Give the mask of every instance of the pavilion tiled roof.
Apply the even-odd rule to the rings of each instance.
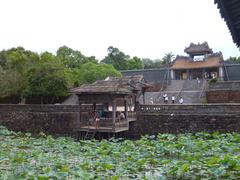
[[[217,5],[220,11],[221,16],[223,17],[227,24],[232,36],[233,40],[237,45],[239,48],[240,46],[240,1],[238,0],[215,0],[215,2]]]
[[[221,62],[222,60],[221,58],[216,56],[217,57],[212,57],[205,59],[207,60],[199,61],[194,61],[191,59],[184,58],[175,60],[174,64],[172,65],[171,69],[195,69],[206,68],[217,67],[221,66]]]
[[[188,53],[186,54],[195,55],[200,55],[209,54],[213,53],[212,49],[210,49],[207,42],[203,42],[202,44],[198,43],[198,44],[191,43],[188,48],[187,46],[184,50],[184,52]]]
[[[135,90],[139,91],[140,90],[144,87],[148,85],[147,84],[143,82],[143,76],[139,75],[137,75],[133,76],[117,77],[110,77],[105,80],[97,81],[95,83],[91,84],[85,84],[79,87],[71,89],[71,93],[76,94],[130,94]]]

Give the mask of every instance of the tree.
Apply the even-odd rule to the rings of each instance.
[[[77,80],[77,82],[75,82],[75,84],[80,85],[80,84],[91,83],[95,82],[95,81],[104,79],[109,76],[121,76],[121,73],[115,69],[114,68],[112,65],[104,64],[97,64],[90,62],[82,65],[79,69],[74,72],[75,74],[75,80]]]
[[[49,52],[46,51],[40,54],[40,61],[43,62],[50,62],[48,63],[55,61],[60,63],[60,61],[58,57]]]
[[[160,59],[152,60],[148,58],[143,58],[142,60],[144,67],[144,69],[151,69],[160,68],[164,65],[162,65],[162,61]]]
[[[175,57],[173,53],[171,51],[170,53],[166,53],[162,59],[162,64],[165,65],[170,64],[174,58]]]
[[[225,60],[233,63],[240,63],[240,56],[238,57],[230,57],[227,59]]]
[[[105,64],[109,64],[113,65],[114,68],[118,70],[127,70],[128,68],[128,64],[127,60],[128,61],[130,57],[127,55],[126,55],[121,51],[117,48],[110,46],[108,49],[108,55],[100,62]]]
[[[39,58],[38,54],[31,51],[25,50],[25,49],[21,47],[16,47],[18,48],[12,48],[8,50],[4,50],[0,52],[0,62],[1,68],[0,85],[1,83],[0,90],[0,97],[5,97],[13,95],[19,95],[25,87],[26,85],[26,74],[29,68],[30,68],[35,65],[36,62],[39,62]]]
[[[64,63],[67,68],[76,68],[85,63],[90,62],[97,63],[97,61],[94,56],[88,57],[84,56],[80,51],[74,50],[66,46],[61,46],[57,51],[57,57]]]
[[[144,66],[142,60],[139,58],[135,56],[133,58],[128,60],[128,70],[141,69],[143,69]]]
[[[60,97],[63,97],[67,95],[68,88],[67,85],[67,81],[64,72],[64,67],[60,64],[55,61],[50,61],[44,62],[45,61],[41,62],[37,65],[28,70],[27,77],[27,85],[23,92],[22,93],[22,97],[27,98],[39,98],[41,99],[41,103],[52,103],[57,99]]]

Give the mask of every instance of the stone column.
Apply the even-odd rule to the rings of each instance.
[[[202,70],[202,79],[205,79],[205,73],[206,71],[204,67]]]
[[[176,78],[174,76],[174,70],[172,69],[170,70],[171,76],[171,80],[175,80]]]
[[[222,82],[224,79],[223,67],[221,65],[218,70],[219,72],[218,71],[219,77],[219,78]]]
[[[187,80],[190,80],[190,72],[188,68],[186,72],[187,74]]]

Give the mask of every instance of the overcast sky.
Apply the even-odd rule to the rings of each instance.
[[[86,56],[95,56],[101,60],[107,53],[107,47],[112,46],[117,47],[126,54],[131,56],[146,57],[154,59],[161,58],[165,53],[172,52],[175,54],[184,54],[183,49],[192,42],[196,43],[206,41],[208,42],[215,52],[222,51],[225,58],[232,56],[239,56],[240,53],[236,46],[233,42],[226,24],[221,17],[216,6],[212,0],[109,0],[0,0],[0,49],[7,49],[13,47],[21,46],[27,49],[38,52],[48,51],[54,53],[61,46],[65,45],[73,49],[79,50]]]

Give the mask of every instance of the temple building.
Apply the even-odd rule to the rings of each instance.
[[[191,43],[189,47],[185,48],[184,52],[188,54],[188,56],[177,56],[172,65],[170,69],[171,73],[171,79],[174,80],[183,80],[204,79],[208,79],[217,78],[221,80],[225,79],[224,78],[223,65],[223,57],[221,52],[217,53],[213,53],[212,49],[210,49],[207,42],[205,42],[201,44],[199,43],[197,44]]]
[[[222,52],[214,52],[209,46],[207,42],[201,43],[190,43],[190,45],[184,49],[185,55],[177,55],[175,59],[168,65],[163,66],[160,68],[122,71],[123,76],[143,75],[144,80],[153,86],[147,90],[153,92],[160,92],[166,90],[175,90],[178,88],[169,88],[174,84],[179,84],[175,86],[181,87],[184,80],[186,84],[191,82],[193,83],[199,80],[202,82],[206,80],[216,79],[218,82],[223,81],[240,81],[240,64],[238,63],[227,60],[224,60]],[[192,88],[186,88],[190,90]]]

